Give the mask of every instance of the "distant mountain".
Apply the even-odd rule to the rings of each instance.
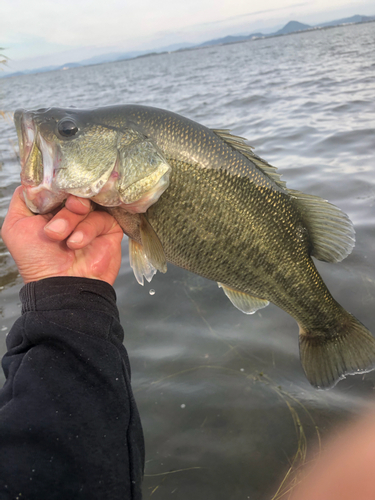
[[[261,33],[254,33],[250,35],[248,35],[228,36],[221,38],[207,41],[201,44],[196,46],[197,47],[204,47],[214,45],[220,45],[239,42],[244,41],[255,38],[263,37],[266,36]]]
[[[196,44],[184,42],[184,43],[173,44],[168,46],[165,46],[159,49],[157,49],[157,52],[169,52],[176,51],[182,49],[194,47],[196,46]]]
[[[298,22],[299,21],[290,21],[281,29],[274,33],[268,36],[272,36],[283,35],[293,33],[300,31],[302,31],[313,28],[312,27],[312,26]]]
[[[179,50],[182,48],[196,47],[194,44],[186,43],[180,43],[157,49],[153,52],[145,50],[144,51],[120,52],[99,55],[74,63],[68,63],[61,65],[48,66],[29,70],[20,71],[9,74],[0,74],[0,78],[30,74],[42,73],[51,71],[62,70],[78,67],[114,62],[141,57]]]
[[[81,65],[93,65],[100,64],[106,62],[113,62],[117,61],[121,59],[128,59],[136,57],[144,52],[141,51],[134,51],[125,53],[121,52],[118,52],[103,54],[86,59],[81,61]]]
[[[15,76],[24,75],[28,74],[41,73],[53,71],[61,69],[63,69],[63,66],[58,66],[52,65],[54,66],[47,66],[35,69],[29,70],[20,71],[13,73],[9,75],[5,74],[4,75],[0,75],[0,77]]]
[[[290,21],[281,29],[273,33],[267,34],[259,33],[252,33],[248,35],[229,35],[222,38],[209,40],[198,45],[187,43],[181,43],[146,51],[137,51],[121,53],[119,52],[99,55],[76,63],[69,63],[59,66],[51,66],[30,70],[21,71],[10,74],[0,74],[0,78],[20,75],[25,74],[38,73],[56,70],[68,69],[75,67],[113,62],[147,56],[155,55],[167,52],[190,49],[204,48],[210,46],[221,45],[246,41],[259,38],[287,35],[313,29],[328,28],[341,25],[366,22],[375,21],[375,16],[368,16],[354,15],[354,16],[319,24],[312,26],[295,21]]]
[[[80,65],[84,65],[101,64],[107,62],[114,62],[129,59],[135,58],[152,53],[170,52],[180,50],[178,49],[193,47],[195,44],[187,43],[180,43],[167,46],[152,50],[148,50],[127,52],[119,52],[107,54],[104,54],[87,59],[80,62]]]
[[[324,23],[315,26],[320,27],[326,27],[340,25],[354,23],[359,23],[373,21],[375,18],[375,16],[370,16],[372,17],[367,16],[355,15],[350,17]]]
[[[375,21],[375,16],[370,17],[366,16],[356,15],[349,18],[345,18],[317,25],[312,26],[296,21],[290,21],[281,29],[273,33],[265,34],[259,32],[248,35],[228,36],[222,38],[209,40],[195,47],[197,48],[206,47],[216,45],[220,45],[245,41],[253,39],[286,35],[299,32],[313,29],[337,26],[345,24],[366,22]]]

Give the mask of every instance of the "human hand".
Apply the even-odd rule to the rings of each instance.
[[[67,276],[86,277],[105,281],[112,285],[117,277],[121,262],[121,242],[124,233],[114,218],[105,211],[91,211],[91,201],[70,195],[66,201],[65,206],[56,214],[35,215],[26,207],[21,186],[15,190],[1,231],[1,235],[13,258],[25,283],[50,277]]]
[[[304,471],[304,476],[298,477],[298,483],[290,498],[294,500],[370,500],[375,498],[375,479],[374,474],[375,452],[375,415],[374,411],[347,426],[335,429],[335,434],[330,439],[316,461],[312,460],[310,464]]]

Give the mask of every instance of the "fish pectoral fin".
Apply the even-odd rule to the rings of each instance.
[[[355,244],[355,232],[352,223],[347,215],[334,205],[319,197],[305,194],[295,190],[288,190],[289,194],[296,200],[302,212],[303,219],[308,230],[313,246],[311,255],[322,261],[331,262],[339,262],[350,254]]]
[[[141,243],[129,238],[129,255],[130,265],[139,284],[144,285],[144,276],[149,283],[158,270],[164,273],[167,271],[167,263],[162,245],[157,235],[146,218],[144,214],[137,214],[137,232],[139,231]]]
[[[133,270],[136,279],[140,285],[144,286],[144,276],[149,283],[152,278],[156,273],[157,271],[153,265],[151,264],[146,255],[143,246],[139,243],[130,238],[129,239],[129,255],[130,265]]]
[[[167,263],[164,251],[161,243],[159,238],[150,224],[147,219],[145,215],[141,214],[140,232],[142,245],[144,253],[150,264],[157,270],[165,274],[167,270]]]
[[[265,307],[269,304],[269,301],[254,296],[246,293],[244,293],[229,287],[218,282],[218,286],[223,289],[224,292],[234,306],[244,313],[247,314],[253,314],[258,310]]]

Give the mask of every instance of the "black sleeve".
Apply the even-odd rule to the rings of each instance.
[[[141,498],[141,485],[144,463],[144,448],[142,428],[130,384],[130,368],[127,353],[122,343],[124,335],[119,319],[114,289],[105,282],[82,278],[48,278],[25,285],[20,293],[23,308],[22,315],[13,326],[7,338],[8,351],[1,362],[7,381],[0,392],[0,499],[49,500],[85,499],[96,500],[137,500]]]

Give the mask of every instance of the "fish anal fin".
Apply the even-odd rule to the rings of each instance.
[[[312,247],[311,255],[322,261],[331,262],[339,262],[350,254],[355,244],[355,232],[352,223],[347,215],[334,205],[323,199],[317,196],[309,195],[293,190],[287,189],[288,193],[295,199],[300,209],[311,239],[313,248]]]
[[[144,276],[149,283],[152,278],[157,271],[153,265],[149,261],[144,251],[143,246],[139,243],[130,238],[129,239],[129,255],[130,265],[132,268],[136,279],[140,285],[144,286]]]
[[[167,263],[164,251],[161,243],[159,238],[150,224],[147,219],[145,215],[141,214],[140,232],[142,245],[144,253],[151,265],[157,270],[163,273],[167,272]]]
[[[269,301],[254,296],[234,289],[222,284],[223,283],[218,283],[219,288],[222,288],[224,292],[229,299],[235,307],[241,311],[246,314],[253,314],[258,310],[265,307],[269,304]]]

